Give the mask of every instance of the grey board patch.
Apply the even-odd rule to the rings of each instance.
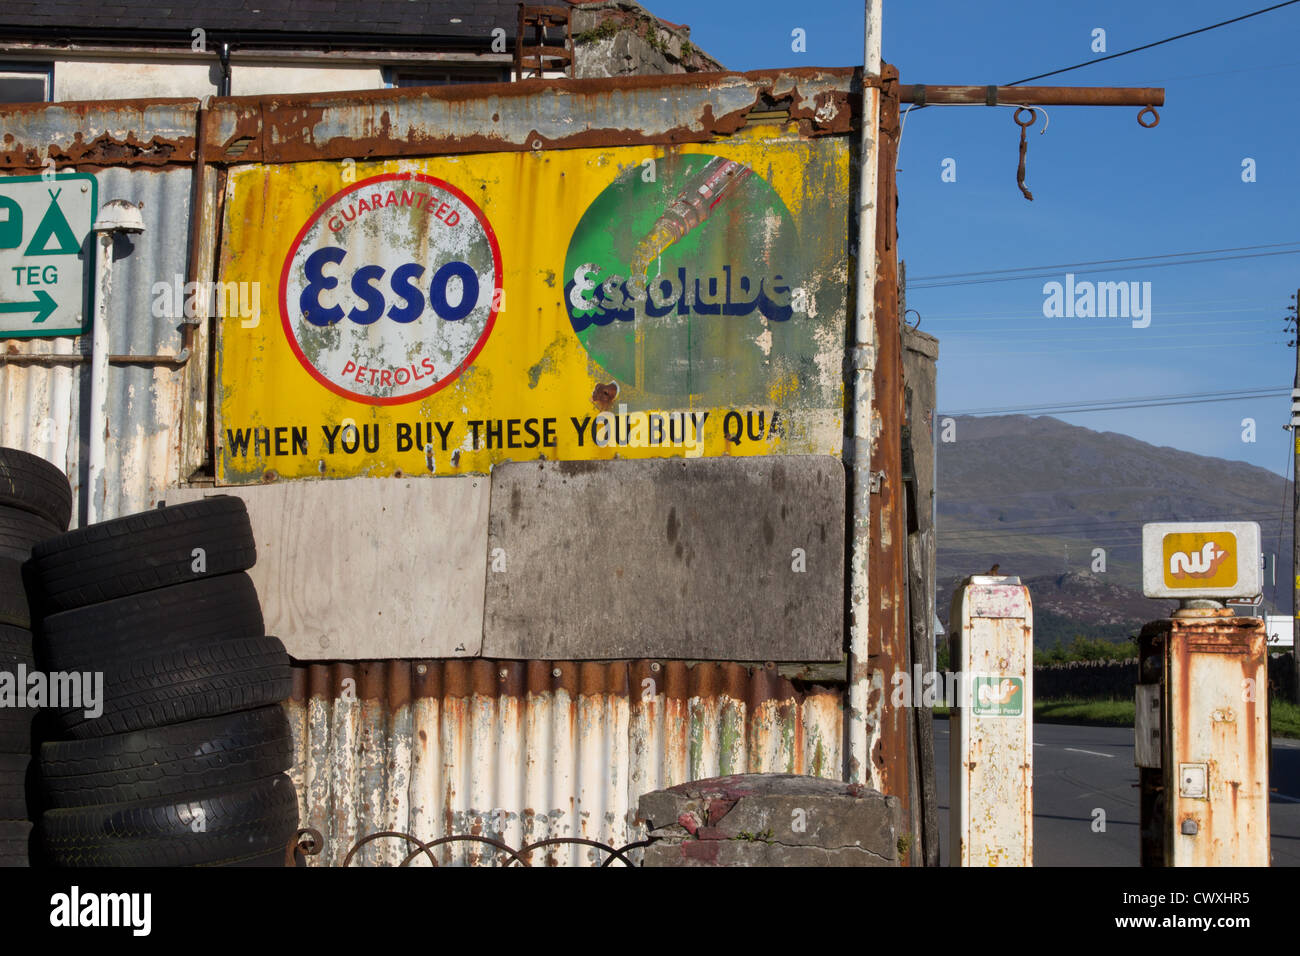
[[[496,466],[491,479],[483,656],[510,659],[629,659],[648,658],[799,661],[841,660],[843,649],[845,477],[842,462],[832,456],[774,456],[769,457],[580,462],[519,462]]]

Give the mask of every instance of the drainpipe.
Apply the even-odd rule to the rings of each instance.
[[[880,111],[882,0],[865,0],[864,60],[858,180],[859,188],[857,241],[856,310],[850,361],[853,382],[852,487],[849,597],[850,601],[848,738],[846,780],[880,788],[880,776],[869,757],[880,736],[880,724],[887,676],[873,668],[870,656],[870,625],[880,626],[869,617],[869,557],[872,530],[870,525],[871,497],[875,482],[871,458],[875,412],[872,379],[875,362],[874,300],[877,271],[876,253],[878,136]],[[881,436],[885,440],[897,440],[897,436]]]
[[[92,229],[96,237],[96,272],[94,288],[94,312],[92,338],[87,510],[82,526],[102,521],[106,495],[104,475],[106,458],[108,373],[110,353],[109,332],[107,311],[112,279],[114,238],[118,234],[138,234],[145,230],[139,207],[121,198],[104,204]]]
[[[231,95],[231,79],[230,48],[228,43],[224,42],[220,45],[219,54],[219,58],[221,69],[221,79],[219,95],[223,97],[227,97]]]

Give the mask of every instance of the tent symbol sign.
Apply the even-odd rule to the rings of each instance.
[[[85,329],[85,267],[93,252],[88,240],[97,206],[97,183],[91,174],[67,173],[48,178],[37,176],[0,178],[0,338],[80,335]]]

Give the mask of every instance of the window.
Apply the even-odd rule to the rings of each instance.
[[[506,82],[510,79],[508,66],[500,67],[405,67],[390,67],[386,72],[386,79],[389,87],[398,88],[492,82]]]
[[[0,103],[48,102],[52,100],[53,78],[53,64],[19,64],[0,61]]]

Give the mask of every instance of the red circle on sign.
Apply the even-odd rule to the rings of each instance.
[[[498,311],[496,291],[502,289],[502,269],[499,245],[493,229],[483,212],[463,191],[441,179],[419,173],[391,173],[378,175],[352,184],[338,191],[322,203],[298,232],[290,247],[282,268],[278,294],[283,329],[290,347],[302,366],[319,384],[342,397],[370,405],[398,405],[417,401],[437,392],[452,382],[473,363],[483,348],[494,326]],[[493,296],[485,326],[470,352],[445,376],[425,389],[413,394],[400,396],[369,396],[350,391],[325,376],[304,354],[298,342],[289,316],[286,295],[290,271],[304,237],[334,203],[351,193],[379,182],[393,180],[425,182],[454,196],[472,213],[486,235],[492,255],[494,270]]]

